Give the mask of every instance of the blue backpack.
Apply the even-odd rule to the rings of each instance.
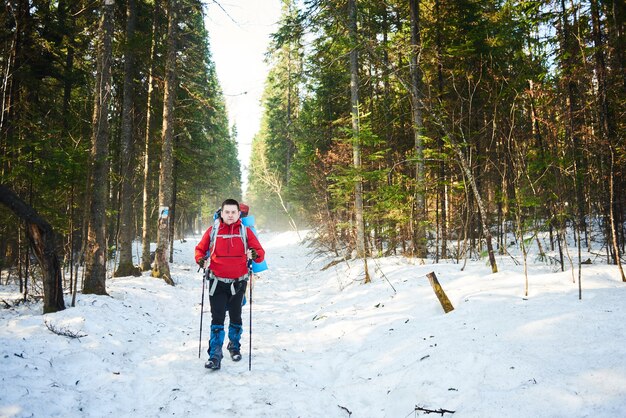
[[[255,218],[252,214],[242,218],[242,230],[249,228],[254,234],[258,239],[258,234],[254,226],[255,222]],[[263,261],[259,263],[252,261],[252,269],[253,273],[256,273],[264,271],[268,269],[267,263],[264,259]],[[247,249],[247,235],[244,244]]]

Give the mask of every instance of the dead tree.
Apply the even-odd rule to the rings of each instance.
[[[44,313],[50,313],[60,311],[65,309],[62,285],[62,272],[59,260],[55,250],[54,239],[54,231],[50,225],[45,219],[41,218],[35,210],[21,199],[12,191],[5,186],[0,185],[0,202],[9,208],[20,218],[26,222],[26,231],[30,245],[41,267],[43,277],[44,297]]]

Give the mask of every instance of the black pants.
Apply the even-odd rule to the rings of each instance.
[[[236,293],[233,296],[231,289],[231,285],[220,281],[217,282],[217,286],[213,295],[209,297],[211,309],[212,321],[212,325],[224,325],[226,310],[228,308],[230,323],[235,324],[242,325],[242,320],[241,316],[242,308],[242,302],[247,286],[247,281],[240,280],[234,284]],[[211,285],[212,279],[208,285]]]

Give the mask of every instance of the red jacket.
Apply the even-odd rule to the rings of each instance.
[[[244,244],[241,238],[241,219],[230,225],[228,225],[221,221],[215,241],[215,249],[211,249],[210,265],[209,268],[217,277],[226,278],[238,278],[248,273],[247,262],[247,256],[245,253]],[[209,250],[211,234],[213,227],[212,225],[204,234],[201,240],[195,249],[195,258],[197,263],[202,258],[206,256]],[[250,228],[246,228],[248,249],[254,248],[258,255],[256,262],[261,262],[264,260],[265,252],[257,238]]]

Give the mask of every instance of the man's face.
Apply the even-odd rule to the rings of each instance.
[[[224,222],[228,225],[230,225],[236,222],[239,218],[239,211],[236,205],[225,205],[222,209],[221,216]]]

